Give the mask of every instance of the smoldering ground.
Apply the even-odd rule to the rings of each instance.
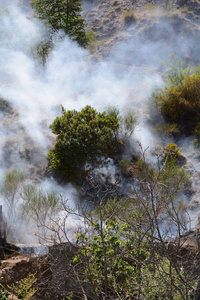
[[[140,123],[135,130],[136,134],[130,144],[130,153],[134,147],[137,138],[145,147],[161,143],[154,131],[150,130],[146,124],[146,116],[144,109],[151,94],[155,87],[164,85],[160,71],[163,59],[168,60],[170,52],[177,52],[182,47],[185,57],[191,53],[191,47],[195,44],[191,36],[185,36],[177,39],[177,33],[174,26],[165,21],[155,28],[156,35],[145,30],[142,36],[134,35],[134,24],[126,30],[131,37],[118,44],[105,60],[97,64],[91,60],[89,51],[80,48],[67,37],[57,42],[48,58],[44,67],[40,66],[34,54],[35,45],[45,36],[45,28],[38,21],[23,14],[17,6],[10,3],[9,7],[2,9],[0,17],[0,60],[1,64],[0,77],[0,96],[10,102],[14,111],[14,115],[2,114],[0,133],[1,139],[0,162],[2,179],[7,169],[25,170],[28,178],[37,180],[37,172],[32,171],[47,166],[46,153],[53,144],[55,140],[48,127],[60,111],[61,104],[67,109],[75,109],[79,110],[88,104],[99,110],[103,110],[107,105],[116,105],[122,112],[130,108],[135,110],[139,116]],[[54,181],[50,181],[46,189],[60,189]],[[66,199],[70,197],[67,185],[64,192]],[[161,38],[167,30],[168,39]],[[145,35],[150,35],[144,40]]]

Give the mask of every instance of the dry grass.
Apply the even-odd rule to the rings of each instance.
[[[95,39],[96,40],[92,41],[88,49],[92,52],[93,52],[97,51],[98,47],[106,43],[111,40],[111,37],[107,37],[103,38]]]
[[[145,9],[150,11],[158,9],[157,8],[157,6],[153,4],[145,4],[144,7]]]

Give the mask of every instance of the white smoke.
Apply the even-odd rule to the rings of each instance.
[[[35,167],[40,168],[47,166],[46,155],[47,151],[53,144],[54,138],[48,127],[57,115],[61,104],[67,109],[75,109],[79,110],[88,104],[100,110],[109,105],[116,105],[121,110],[126,109],[130,106],[134,106],[142,121],[136,131],[136,137],[145,147],[153,145],[155,136],[146,125],[141,99],[146,101],[155,87],[163,84],[160,74],[156,71],[145,69],[143,65],[154,65],[158,67],[162,59],[167,59],[172,49],[170,47],[174,45],[174,40],[169,46],[164,48],[162,42],[144,43],[138,38],[128,40],[118,45],[105,61],[97,64],[90,60],[90,55],[89,51],[82,49],[66,37],[55,46],[48,59],[45,68],[41,69],[33,54],[33,49],[45,34],[42,24],[25,16],[16,5],[9,4],[9,12],[0,14],[0,96],[10,102],[17,114],[10,119],[4,116],[1,122],[0,133],[1,140],[0,157],[1,174],[4,174],[6,168],[21,168],[29,171]],[[43,182],[46,189],[57,189],[58,193],[64,193],[66,198],[71,198],[71,187],[67,186],[64,189],[56,185],[54,181]],[[14,141],[11,145],[8,150],[8,141]],[[4,155],[10,150],[9,158]],[[120,65],[128,67],[120,69]],[[26,151],[28,151],[29,158],[27,158]],[[163,52],[159,55],[161,47]],[[169,32],[173,35],[172,28]]]
[[[44,36],[44,29],[42,25],[33,20],[24,16],[20,10],[15,6],[10,6],[8,12],[1,15],[0,22],[0,39],[1,43],[0,52],[1,67],[0,76],[0,95],[10,102],[18,114],[17,121],[13,125],[15,130],[12,135],[18,136],[20,144],[26,146],[25,135],[29,136],[35,146],[40,147],[41,154],[44,158],[52,142],[52,136],[48,127],[58,113],[58,109],[61,104],[67,109],[80,109],[87,104],[91,105],[98,109],[102,110],[108,105],[116,105],[121,109],[128,105],[129,89],[142,79],[146,92],[150,92],[160,79],[158,75],[150,75],[140,70],[131,69],[122,76],[118,76],[115,69],[115,61],[113,59],[97,65],[93,65],[90,61],[90,53],[69,40],[67,37],[53,50],[43,71],[39,67],[32,54],[32,50],[36,43]],[[23,137],[18,135],[16,127],[21,125],[25,132]],[[5,132],[9,129],[4,126],[0,134],[8,138]],[[11,123],[8,127],[12,127]]]

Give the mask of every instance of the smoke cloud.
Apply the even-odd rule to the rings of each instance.
[[[37,170],[47,165],[46,153],[53,144],[55,139],[50,131],[49,126],[54,119],[59,113],[61,104],[67,109],[75,109],[79,110],[88,104],[99,110],[103,110],[107,105],[116,105],[122,112],[132,107],[139,115],[139,124],[135,132],[132,143],[133,146],[136,140],[140,141],[145,148],[149,146],[153,147],[160,142],[156,134],[151,131],[146,124],[144,107],[154,88],[163,85],[163,81],[159,72],[163,59],[169,60],[170,51],[177,52],[184,44],[182,52],[189,54],[191,50],[191,36],[185,44],[186,37],[177,38],[174,28],[167,21],[155,28],[156,35],[145,30],[142,36],[134,36],[134,27],[127,28],[127,37],[131,34],[132,38],[128,38],[123,42],[119,43],[105,60],[97,63],[90,59],[90,53],[71,41],[67,37],[57,43],[49,57],[45,67],[41,68],[33,54],[33,49],[45,34],[45,30],[39,22],[24,15],[17,6],[10,3],[7,12],[3,11],[0,16],[0,96],[10,102],[15,112],[13,115],[2,113],[0,132],[0,174],[2,180],[6,169],[12,168],[25,170],[32,180],[37,178]],[[60,187],[52,180],[41,182],[47,191],[53,189],[65,194],[66,198],[74,199],[71,204],[75,202],[78,196],[71,197],[71,187]],[[167,41],[162,38],[164,33],[168,35]],[[154,66],[153,70],[148,67]],[[1,5],[5,3],[1,0]]]

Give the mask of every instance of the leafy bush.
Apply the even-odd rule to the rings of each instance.
[[[165,61],[164,62],[167,68],[167,77],[166,81],[169,87],[170,86],[176,86],[182,84],[183,81],[187,76],[192,75],[193,72],[195,72],[195,74],[199,74],[199,70],[198,66],[194,71],[188,63],[187,65],[180,59],[177,60],[174,54],[172,52],[170,56],[171,58],[171,62]]]
[[[59,198],[55,191],[47,192],[37,187],[34,185],[30,185],[30,184],[24,186],[22,191],[21,194],[21,198],[23,199],[23,203],[21,205],[21,210],[24,217],[25,218],[29,219],[31,218],[40,224],[47,224],[52,217],[53,215],[57,215],[59,211]]]
[[[70,110],[66,111],[62,106],[62,116],[56,118],[50,126],[53,133],[57,135],[57,139],[53,149],[47,153],[47,157],[50,163],[50,168],[64,175],[71,180],[77,179],[78,176],[88,173],[92,168],[106,163],[108,158],[114,158],[129,137],[132,133],[136,124],[136,118],[131,116],[130,114],[122,118],[119,117],[119,111],[113,107],[109,107],[106,111],[100,113],[90,106],[87,106],[79,112],[75,110]],[[118,137],[120,133],[122,140]]]
[[[171,55],[172,61],[169,63],[165,62],[168,67],[168,74],[166,80],[167,85],[164,89],[157,91],[153,93],[150,106],[151,108],[151,114],[157,124],[157,129],[160,131],[164,131],[167,135],[181,133],[188,135],[196,134],[198,140],[199,136],[199,128],[200,106],[200,66],[194,68],[189,65],[184,64],[180,58],[177,62],[173,54]],[[165,123],[158,124],[159,116],[160,111],[164,119]]]
[[[22,172],[15,170],[10,170],[12,171],[7,171],[5,175],[5,179],[3,181],[1,186],[0,187],[1,197],[2,195],[6,208],[7,206],[7,214],[8,218],[14,222],[15,219],[16,221],[17,213],[17,206],[20,200],[20,193],[24,182],[26,177],[26,175]]]
[[[81,15],[82,9],[81,0],[59,0],[55,1],[47,0],[31,0],[31,5],[37,18],[43,21],[51,27],[54,32],[58,32],[60,30],[64,31],[64,33],[68,35],[71,39],[77,42],[80,46],[85,47],[87,46],[89,41],[86,35],[85,30],[85,24],[84,20]]]
[[[199,121],[200,113],[200,75],[194,74],[186,77],[179,86],[170,86],[163,91],[158,94],[156,98],[158,106],[165,120],[170,123],[177,124],[179,131],[183,133],[189,134],[193,134],[196,127]]]
[[[85,275],[90,281],[92,285],[97,286],[96,293],[98,295],[98,299],[101,299],[101,293],[104,288],[105,280],[107,281],[107,294],[109,295],[108,299],[113,299],[112,295],[120,295],[120,299],[124,299],[128,295],[134,297],[137,293],[137,284],[139,277],[137,270],[137,265],[136,261],[141,261],[141,265],[148,257],[147,246],[148,242],[142,241],[140,250],[136,251],[135,245],[133,241],[137,240],[137,233],[131,231],[131,229],[129,225],[125,223],[120,224],[114,220],[107,220],[106,226],[103,230],[104,239],[102,242],[102,237],[100,233],[100,223],[96,221],[92,227],[94,234],[90,241],[87,236],[83,234],[77,235],[77,243],[86,246],[81,249],[80,254],[74,257],[74,263],[81,263],[85,264]],[[105,268],[107,269],[106,276],[106,280],[105,277]]]
[[[0,282],[0,299],[3,300],[8,300],[9,299],[9,295],[11,295],[4,287]]]
[[[14,287],[10,287],[14,294],[17,295],[17,299],[27,300],[31,299],[32,296],[36,293],[37,289],[36,290],[33,286],[36,281],[35,274],[30,274],[25,278],[23,279],[18,282],[15,283]]]
[[[177,145],[173,143],[169,143],[166,147],[165,145],[164,152],[164,157],[167,158],[169,157],[176,158],[181,156],[181,151],[177,146]]]
[[[166,192],[166,197],[161,197],[161,204],[157,196],[162,196],[156,193],[156,205],[152,201],[153,211],[150,203],[145,203],[150,200],[149,195],[144,197],[144,188],[140,199],[143,203],[144,207],[141,206],[139,201],[138,206],[133,205],[134,201],[133,199],[117,201],[110,200],[97,211],[99,218],[96,222],[92,221],[90,234],[80,233],[77,236],[77,243],[79,247],[79,252],[73,259],[76,271],[83,270],[81,275],[85,282],[89,283],[96,299],[170,299],[170,295],[174,295],[172,299],[188,299],[188,295],[192,293],[192,288],[187,286],[187,282],[182,280],[186,275],[181,264],[173,257],[169,255],[165,245],[165,240],[166,236],[162,234],[157,235],[154,241],[155,228],[147,227],[148,217],[154,222],[159,218],[158,228],[162,226],[160,220],[163,211],[167,211],[172,216],[178,216],[178,226],[182,225],[181,212],[185,207],[179,207],[180,203],[176,206],[171,198]],[[155,193],[158,187],[161,190],[166,187],[159,182],[155,185],[156,179],[150,183]],[[195,278],[189,278],[195,283]],[[177,255],[178,252],[174,251],[173,255]],[[150,217],[154,214],[155,219]],[[164,242],[159,244],[158,240]],[[137,197],[140,195],[137,190]],[[169,193],[173,194],[174,190]]]

